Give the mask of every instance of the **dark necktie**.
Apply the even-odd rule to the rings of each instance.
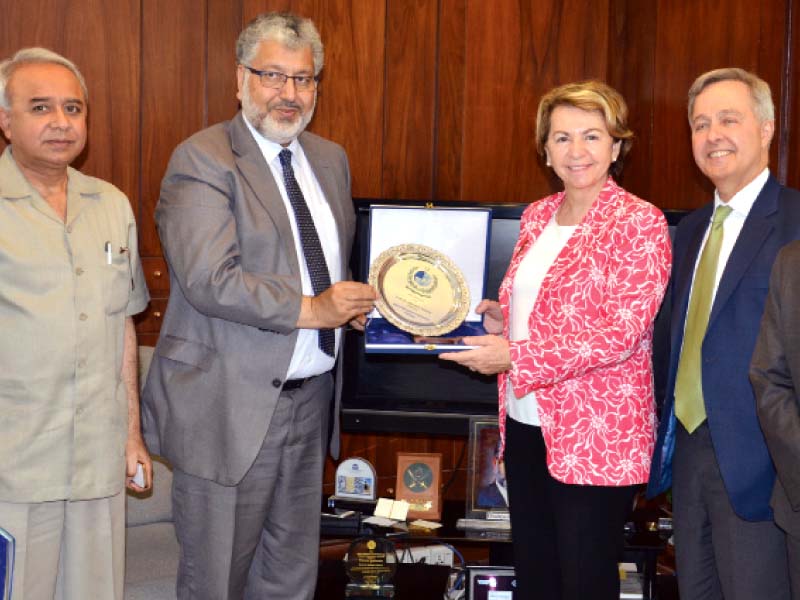
[[[278,154],[283,169],[284,181],[288,197],[293,209],[296,223],[299,233],[305,261],[311,280],[313,291],[315,296],[320,294],[330,287],[331,283],[326,261],[312,216],[301,190],[295,178],[291,163],[292,151],[285,149]],[[335,338],[333,329],[319,329],[318,334],[318,341],[320,349],[329,356],[334,356],[335,346]]]

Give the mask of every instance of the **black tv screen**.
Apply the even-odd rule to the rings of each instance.
[[[365,354],[363,336],[357,331],[348,331],[344,355],[344,375],[342,405],[342,426],[345,431],[377,431],[467,435],[470,416],[486,416],[497,415],[497,389],[496,376],[487,377],[474,373],[448,362],[439,360],[436,355],[380,354]],[[504,204],[453,202],[439,202],[436,206],[492,208],[490,248],[485,297],[496,299],[519,233],[519,220],[527,204]],[[351,263],[354,280],[366,281],[368,276],[369,228],[369,209],[372,204],[415,206],[424,206],[425,202],[356,199],[355,203],[357,214],[357,230]],[[667,213],[670,224],[676,223],[682,214]]]

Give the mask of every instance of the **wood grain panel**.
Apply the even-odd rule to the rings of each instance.
[[[153,298],[145,311],[137,316],[135,321],[138,333],[158,333],[160,329],[167,306],[167,299],[163,298]],[[142,344],[141,340],[139,343]]]
[[[144,256],[158,256],[162,254],[155,226],[154,211],[158,198],[160,186],[170,156],[175,146],[205,126],[205,73],[206,19],[205,2],[200,3],[195,0],[176,0],[168,3],[155,0],[143,0],[141,138],[142,142],[142,181],[140,223],[140,253]]]
[[[525,1],[495,3],[469,2],[467,6],[467,49],[463,160],[462,164],[463,198],[482,201],[530,201],[550,192],[549,177],[535,151],[535,114],[540,96],[554,85],[591,77],[606,78],[607,62],[609,1],[586,2],[582,0],[547,0],[533,4]]]
[[[785,81],[784,95],[785,99],[784,108],[780,119],[782,133],[781,144],[783,150],[779,164],[779,174],[784,175],[786,185],[795,188],[800,188],[800,91],[798,85],[800,81],[800,0],[789,0],[789,17],[787,24],[794,35],[787,41],[787,48],[784,54]]]
[[[437,90],[434,160],[434,198],[438,200],[462,200],[461,187],[461,158],[463,151],[466,44],[466,0],[452,0],[440,4],[438,35],[438,73],[436,82]]]
[[[236,95],[236,41],[242,28],[242,0],[208,0],[207,35],[207,57],[206,82],[207,110],[205,122],[209,125],[230,119],[238,112],[239,105]]]
[[[434,114],[436,103],[436,77],[438,0],[390,0],[387,5],[385,98],[384,109],[386,117],[384,121],[382,198],[427,199],[433,198],[434,138]]]
[[[654,97],[655,30],[657,22],[656,5],[650,2],[639,2],[635,0],[613,0],[610,7],[609,64],[607,81],[623,95],[629,108],[629,126],[634,132],[634,145],[626,158],[623,174],[618,178],[620,183],[631,192],[649,200],[652,186],[653,174],[652,152],[656,137],[653,131],[652,120]]]
[[[113,183],[128,195],[135,207],[138,195],[139,151],[138,139],[139,125],[139,68],[140,24],[138,0],[122,0],[112,3],[95,0],[72,2],[65,0],[32,0],[25,2],[0,0],[0,57],[7,58],[22,47],[41,46],[54,50],[75,62],[86,80],[90,98],[88,143],[86,149],[74,165],[85,172]],[[92,33],[89,39],[84,33],[88,31]],[[5,145],[0,138],[0,149]]]
[[[745,0],[729,0],[725,2],[693,3],[691,7],[668,0],[659,0],[656,36],[653,130],[654,144],[652,158],[654,185],[649,199],[663,208],[695,208],[711,200],[714,187],[696,167],[692,158],[686,108],[686,93],[696,77],[707,70],[728,66],[738,66],[756,72],[771,85],[776,101],[780,96],[780,70],[782,62],[782,34],[778,17],[784,14],[784,0],[768,0],[755,4]],[[656,185],[655,181],[669,181],[670,186]],[[775,143],[773,152],[778,151]]]
[[[163,298],[168,296],[169,288],[169,280],[168,271],[165,259],[162,257],[148,257],[141,260],[147,286],[151,296],[155,298]]]

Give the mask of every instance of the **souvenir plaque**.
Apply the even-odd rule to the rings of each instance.
[[[370,269],[369,282],[378,292],[376,306],[381,315],[398,328],[418,336],[439,336],[453,331],[464,321],[470,309],[470,293],[461,269],[446,255],[430,247],[419,244],[402,244],[387,249],[376,258]]]
[[[390,599],[395,597],[395,590],[392,582],[397,566],[397,557],[394,546],[390,541],[383,538],[365,537],[354,540],[350,546],[345,561],[345,570],[350,581],[346,587],[345,598],[354,598]]]
[[[375,500],[376,495],[375,491],[376,477],[374,468],[366,459],[354,457],[343,461],[336,469],[335,488],[335,497],[356,500]]]
[[[396,492],[395,496],[397,500],[406,500],[410,505],[407,518],[436,520],[441,517],[441,494],[440,490],[441,476],[441,453],[398,453]]]

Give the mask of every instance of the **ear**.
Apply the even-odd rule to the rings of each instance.
[[[245,76],[246,72],[244,66],[240,65],[237,65],[237,71],[236,75],[237,79],[237,92],[236,96],[241,102],[242,96],[242,91],[245,84]]]
[[[612,162],[614,162],[618,159],[621,149],[622,140],[618,140],[612,144]]]
[[[762,148],[768,148],[771,142],[774,135],[775,124],[773,120],[764,120],[760,125],[760,132],[761,136]]]
[[[11,118],[9,113],[6,109],[0,108],[0,129],[8,141],[11,142],[10,127]]]

